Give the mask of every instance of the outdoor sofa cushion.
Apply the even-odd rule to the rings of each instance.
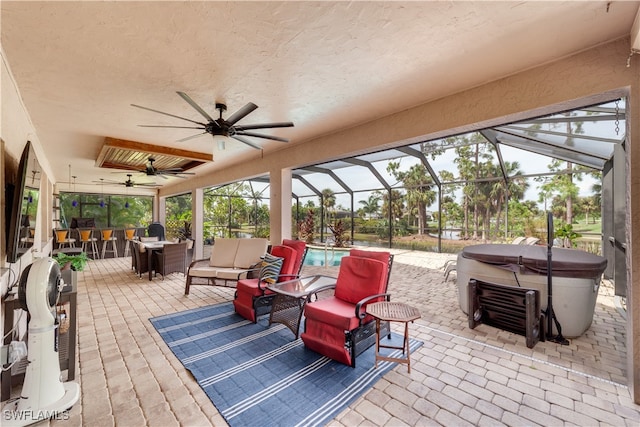
[[[350,256],[342,257],[335,290],[333,296],[307,303],[304,308],[305,330],[301,335],[305,346],[317,352],[342,363],[355,367],[355,357],[375,341],[370,339],[376,328],[370,328],[373,318],[369,315],[364,315],[366,305],[383,299],[387,289],[390,269],[393,258],[389,252],[382,252],[351,250]],[[358,303],[363,304],[357,313]]]
[[[265,288],[268,284],[262,281],[262,283],[258,277],[238,280],[236,294],[233,303],[236,312],[243,317],[255,323],[258,316],[267,313],[270,309],[273,292]],[[297,241],[284,239],[282,245],[273,246],[269,254],[283,259],[283,262],[278,279],[279,282],[290,280],[297,278],[306,252],[306,243],[302,241]]]
[[[246,278],[249,272],[260,262],[262,257],[267,253],[268,243],[267,239],[261,238],[242,238],[238,239],[222,238],[218,238],[215,242],[209,259],[193,261],[189,267],[187,274],[187,279],[185,289],[185,294],[189,295],[189,287],[193,284],[193,278],[200,278],[207,279],[207,284],[214,285],[216,279],[227,281],[236,281],[242,278]]]

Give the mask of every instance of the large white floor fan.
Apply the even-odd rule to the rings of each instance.
[[[69,409],[80,399],[80,384],[73,382],[62,382],[59,362],[58,345],[58,320],[56,314],[56,305],[62,285],[60,269],[56,261],[51,258],[43,258],[35,261],[22,273],[18,290],[21,307],[29,313],[30,317],[28,328],[28,363],[20,398],[7,404],[3,409],[3,426],[24,426],[47,419],[61,416],[60,414]]]

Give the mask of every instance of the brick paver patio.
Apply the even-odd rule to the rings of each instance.
[[[564,346],[548,342],[538,343],[532,350],[526,347],[524,337],[482,325],[473,330],[468,328],[466,316],[459,308],[454,274],[445,282],[442,267],[452,255],[396,251],[389,290],[394,300],[408,303],[421,310],[422,318],[410,324],[410,335],[426,343],[413,354],[411,375],[403,365],[396,367],[330,424],[335,426],[374,425],[503,425],[550,426],[567,424],[586,426],[601,425],[638,426],[640,418],[640,407],[632,402],[626,383],[625,319],[610,285],[601,285],[593,325],[583,336]],[[148,321],[150,317],[232,300],[234,288],[194,286],[189,296],[184,295],[184,278],[180,273],[152,280],[140,279],[131,271],[129,258],[92,261],[79,276],[78,303],[78,380],[81,384],[82,400],[71,409],[70,419],[50,422],[62,426],[188,426],[227,425],[224,420],[199,386],[173,355]],[[303,274],[337,274],[337,267],[304,267]]]

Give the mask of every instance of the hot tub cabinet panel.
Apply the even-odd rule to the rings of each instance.
[[[466,247],[458,256],[456,269],[459,303],[462,311],[468,313],[468,282],[472,278],[505,285],[518,286],[539,290],[542,311],[547,309],[547,246],[526,246],[503,244],[483,244]],[[563,337],[579,337],[590,327],[593,317],[600,281],[607,263],[605,258],[577,250],[558,248],[552,248],[552,283],[554,311],[562,329]]]

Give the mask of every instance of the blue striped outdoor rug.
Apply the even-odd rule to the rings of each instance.
[[[374,369],[374,345],[358,357],[356,369],[336,362],[305,348],[301,339],[296,340],[291,331],[279,323],[268,326],[268,316],[262,316],[256,325],[235,314],[230,302],[157,317],[150,320],[172,351],[192,374],[222,415],[231,426],[302,426],[324,425],[362,394],[396,364],[389,362],[378,362],[378,368]],[[419,340],[410,340],[410,347],[412,352],[423,344]],[[401,345],[402,337],[392,333],[392,344]]]

